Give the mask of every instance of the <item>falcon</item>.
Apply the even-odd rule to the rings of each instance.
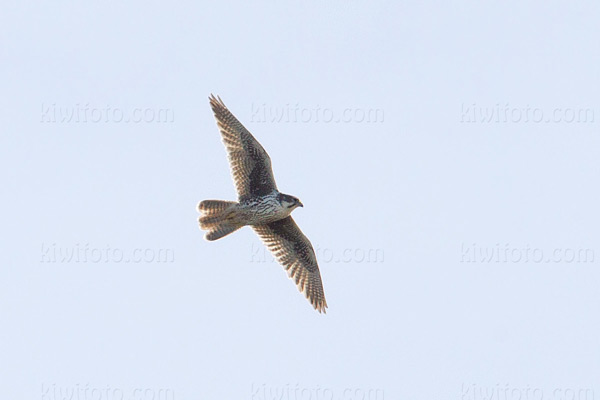
[[[206,230],[205,239],[211,241],[219,239],[247,225],[251,226],[281,265],[286,269],[289,276],[317,311],[325,313],[327,306],[315,252],[309,240],[302,232],[291,216],[293,210],[303,205],[298,198],[278,191],[272,170],[270,157],[261,145],[227,108],[221,99],[211,94],[209,100],[227,152],[231,171],[238,195],[238,201],[208,200],[201,201],[198,205],[200,229]]]

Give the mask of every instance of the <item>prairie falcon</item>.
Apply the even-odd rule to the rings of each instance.
[[[293,196],[281,193],[277,189],[271,166],[270,157],[261,145],[227,108],[221,99],[211,94],[209,100],[227,151],[232,175],[238,194],[238,201],[207,200],[201,201],[198,205],[200,228],[208,231],[205,235],[206,240],[211,241],[219,239],[246,225],[251,226],[281,265],[286,269],[289,277],[294,280],[299,290],[303,292],[314,308],[320,312],[326,312],[327,305],[315,253],[311,243],[294,221],[290,214],[295,208],[303,206],[299,199]]]

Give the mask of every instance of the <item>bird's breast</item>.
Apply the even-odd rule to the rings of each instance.
[[[270,197],[265,197],[263,198],[255,199],[239,205],[239,213],[249,225],[259,225],[268,223],[282,219],[286,217],[290,214],[290,210],[283,208],[277,199]]]

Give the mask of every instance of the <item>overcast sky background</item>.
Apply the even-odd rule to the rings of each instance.
[[[62,392],[88,388],[87,399],[158,399],[168,391],[176,399],[271,399],[357,399],[480,399],[492,392],[512,398],[560,398],[589,389],[600,398],[599,273],[600,73],[599,6],[598,2],[368,2],[344,1],[266,2],[57,2],[4,2],[0,16],[0,115],[4,129],[0,144],[4,211],[0,279],[0,396],[6,399],[59,399]],[[195,207],[200,199],[236,199],[223,144],[206,98],[215,92],[269,152],[280,191],[298,196],[304,204],[293,216],[317,250],[329,309],[326,315],[316,313],[248,227],[212,244],[203,240]],[[158,254],[166,249],[172,258],[158,262]]]

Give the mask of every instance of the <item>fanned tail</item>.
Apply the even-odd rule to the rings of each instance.
[[[209,231],[205,235],[205,239],[209,241],[213,241],[221,238],[235,231],[244,225],[236,221],[236,209],[237,203],[232,201],[212,200],[206,200],[198,203],[198,210],[201,214],[198,220],[201,229]]]

